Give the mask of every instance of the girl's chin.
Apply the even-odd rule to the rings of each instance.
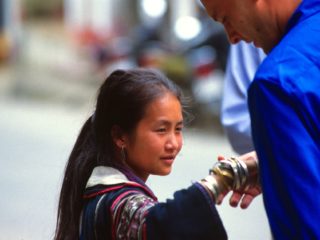
[[[155,175],[162,176],[166,176],[170,174],[171,172],[171,168],[169,169],[167,169],[160,172],[160,171],[155,174]]]

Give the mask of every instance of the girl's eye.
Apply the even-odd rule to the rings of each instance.
[[[176,127],[176,131],[179,132],[181,132],[183,129],[183,127]]]
[[[160,132],[161,132],[161,133],[166,131],[166,129],[164,128],[159,128],[155,131]]]

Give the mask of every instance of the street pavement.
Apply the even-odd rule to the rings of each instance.
[[[0,180],[0,188],[2,195],[0,199],[0,240],[34,240],[53,239],[59,190],[65,164],[80,128],[85,120],[92,113],[92,106],[88,105],[80,107],[66,104],[25,100],[18,100],[14,98],[0,98]],[[234,155],[230,148],[225,136],[218,131],[190,127],[185,130],[184,147],[181,153],[177,158],[172,173],[165,177],[150,177],[147,183],[154,191],[161,202],[172,197],[175,190],[188,187],[192,182],[200,179],[207,175],[209,167],[213,165],[216,160],[217,155],[221,154],[227,156]],[[261,195],[259,196],[247,210],[229,207],[227,198],[218,209],[231,240],[262,240],[271,239],[266,216],[264,212]]]

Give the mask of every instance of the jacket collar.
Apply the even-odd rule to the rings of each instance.
[[[99,166],[94,168],[92,173],[88,180],[87,185],[86,183],[86,188],[92,187],[100,184],[105,185],[111,185],[124,183],[128,183],[132,182],[128,180],[128,179],[123,173],[116,169],[111,167],[101,166]]]
[[[287,32],[296,25],[300,22],[319,12],[320,12],[320,4],[319,0],[302,0],[302,1],[293,14],[289,20],[287,26]]]

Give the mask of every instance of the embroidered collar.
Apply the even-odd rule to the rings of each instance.
[[[90,198],[90,197],[98,195],[122,187],[119,185],[126,186],[131,186],[138,187],[142,189],[151,197],[157,202],[157,198],[154,194],[151,189],[147,188],[149,187],[144,184],[141,184],[137,182],[129,180],[124,173],[115,168],[103,166],[98,166],[93,169],[92,173],[87,182],[86,187],[87,190],[92,187],[99,185],[104,185],[108,187],[97,192],[90,192],[92,193],[87,192],[84,196],[84,198]],[[118,185],[119,186],[114,186],[114,185]]]

